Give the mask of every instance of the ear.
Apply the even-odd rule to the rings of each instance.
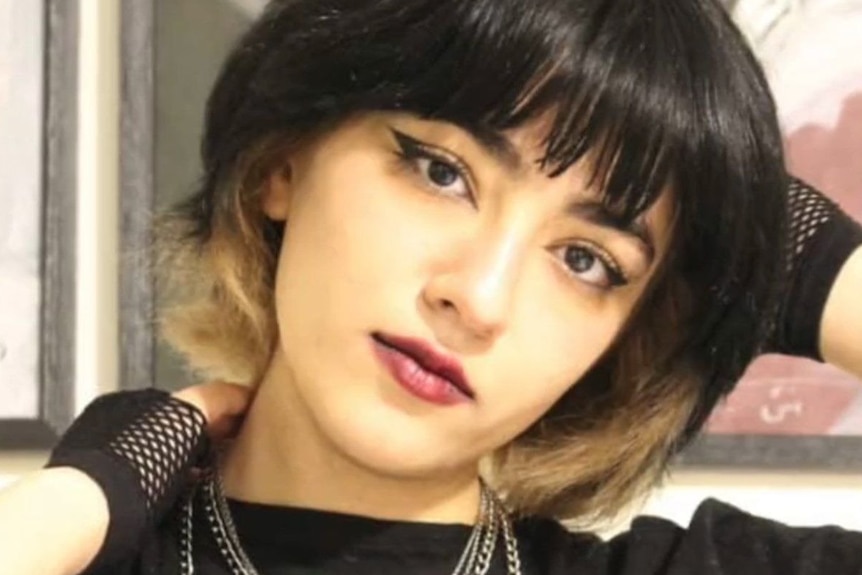
[[[265,215],[274,221],[286,221],[288,216],[292,194],[293,178],[291,165],[288,163],[282,167],[273,171],[268,178],[265,184],[261,197],[261,206]]]

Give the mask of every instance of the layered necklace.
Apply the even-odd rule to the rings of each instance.
[[[523,575],[517,542],[510,517],[503,504],[496,495],[485,483],[481,482],[480,506],[477,520],[460,557],[451,575],[484,575],[489,571],[499,539],[503,539],[508,575]],[[202,507],[207,519],[207,523],[221,555],[229,567],[232,575],[259,575],[240,543],[228,505],[220,475],[215,471],[200,486]],[[196,495],[192,493],[188,498],[181,511],[180,542],[181,575],[195,575],[193,529]]]

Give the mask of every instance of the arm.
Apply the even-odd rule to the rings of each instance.
[[[828,362],[862,378],[862,226],[824,194],[800,180],[792,177],[788,189],[789,225],[786,241],[789,266],[787,280],[781,287],[781,300],[775,325],[763,350]]]
[[[826,361],[851,373],[862,379],[862,247],[858,247],[843,266],[829,294],[821,323],[820,344],[821,353]]]
[[[96,482],[83,473],[72,468],[55,468],[38,471],[22,479],[0,493],[0,572],[9,575],[21,575],[37,573],[47,575],[71,575],[81,572],[96,555],[105,538],[109,518],[106,498]]]
[[[72,425],[53,451],[47,468],[27,476],[0,493],[0,575],[70,575],[90,571],[115,573],[113,567],[118,561],[135,556],[142,536],[159,525],[162,517],[175,505],[190,477],[191,468],[200,463],[207,436],[219,440],[232,435],[251,396],[247,388],[215,382],[182,390],[169,401],[164,393],[151,390],[111,394],[95,400]],[[152,438],[172,437],[174,441],[162,442]]]

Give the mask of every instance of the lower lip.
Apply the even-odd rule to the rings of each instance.
[[[423,368],[412,358],[407,355],[376,340],[373,340],[374,352],[398,384],[413,395],[425,401],[438,405],[449,406],[469,402],[470,398],[448,380],[428,371]]]

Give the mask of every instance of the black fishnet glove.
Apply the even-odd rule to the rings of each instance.
[[[198,409],[159,390],[149,389],[139,391],[114,393],[95,399],[73,423],[52,452],[47,467],[73,467],[86,473],[99,484],[107,498],[110,520],[105,542],[87,570],[94,571],[107,567],[139,549],[144,534],[159,522],[176,502],[187,485],[192,467],[202,463],[209,449],[205,417]]]
[[[827,299],[834,283],[845,262],[858,246],[862,245],[862,226],[853,220],[834,202],[815,189],[799,179],[791,178],[789,188],[790,225],[789,230],[789,281],[781,302],[776,325],[765,350],[823,361],[819,347],[820,325]]]

